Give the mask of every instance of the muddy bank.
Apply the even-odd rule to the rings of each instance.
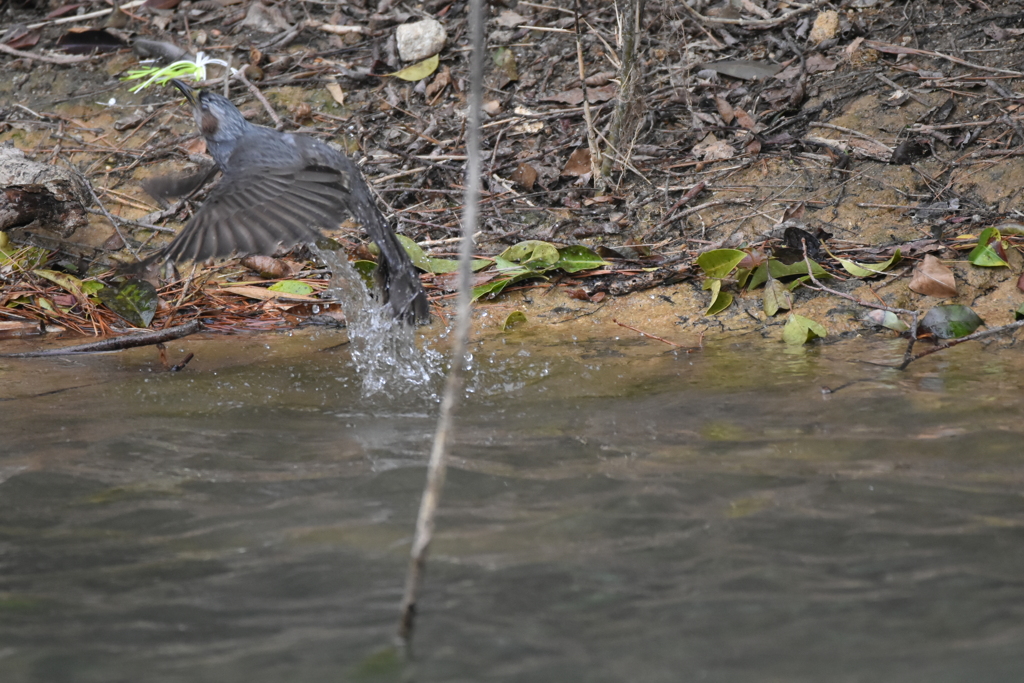
[[[742,287],[742,273],[725,273],[719,288],[735,300],[712,316],[707,270],[695,261],[701,253],[722,247],[775,257],[786,249],[787,227],[818,238],[828,286],[866,302],[922,312],[944,302],[970,306],[990,327],[1010,322],[1024,298],[1016,284],[1022,266],[1016,238],[1023,174],[1017,84],[1024,66],[1014,17],[973,12],[968,20],[945,3],[920,4],[908,20],[901,8],[876,6],[834,12],[786,8],[732,9],[647,2],[637,31],[636,85],[622,90],[622,20],[606,3],[583,3],[581,43],[587,90],[579,83],[572,11],[525,1],[493,6],[488,31],[485,201],[478,244],[481,257],[493,257],[526,240],[541,240],[559,248],[582,246],[603,257],[601,267],[519,281],[480,301],[481,325],[500,324],[511,310],[523,311],[530,326],[579,318],[608,334],[631,334],[612,319],[689,346],[702,332],[779,338],[788,310],[765,313],[764,288]],[[169,89],[154,88],[133,95],[119,77],[139,64],[139,40],[162,41],[248,67],[285,127],[334,141],[356,157],[395,226],[436,258],[450,258],[458,232],[465,104],[465,12],[461,4],[425,3],[415,17],[386,3],[354,2],[329,14],[325,7],[279,4],[268,14],[254,4],[202,9],[134,10],[107,32],[123,43],[110,52],[70,65],[42,61],[71,26],[105,27],[108,17],[56,25],[41,6],[8,7],[6,21],[35,27],[4,60],[2,142],[12,144],[38,163],[75,168],[102,203],[82,198],[90,212],[72,232],[39,222],[8,227],[13,243],[44,246],[49,260],[3,274],[0,312],[8,322],[50,320],[61,310],[76,317],[68,329],[103,334],[126,324],[99,301],[88,311],[81,297],[32,271],[66,272],[84,281],[110,279],[113,267],[164,243],[190,216],[195,204],[184,202],[168,212],[140,188],[146,178],[200,167],[203,149],[189,115]],[[260,275],[232,261],[209,272],[162,274],[154,281],[161,303],[151,324],[167,327],[189,316],[218,321],[222,330],[291,328],[315,315],[309,301],[251,297]],[[397,26],[427,17],[441,22],[448,35],[435,70],[412,82],[388,75],[407,65],[395,45]],[[862,305],[798,286],[789,310],[823,325],[830,336],[893,332],[862,322]],[[956,292],[931,297],[909,289],[915,269],[930,254],[951,270]],[[981,267],[967,260],[984,228],[1003,225],[999,240],[1007,266]],[[305,280],[317,297],[320,269],[301,252],[285,259],[286,278]],[[230,95],[255,122],[273,126],[270,114],[242,83],[232,82]],[[904,259],[874,277],[854,278],[836,258],[884,264],[898,249]],[[423,274],[439,315],[444,317],[451,279],[440,273]],[[369,258],[362,232],[350,224],[334,234],[354,258]],[[609,163],[590,165],[586,103],[590,109],[591,130]],[[616,145],[608,145],[620,99],[630,113]],[[359,29],[332,35],[322,24]]]

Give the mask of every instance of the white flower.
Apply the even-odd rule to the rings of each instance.
[[[197,69],[193,77],[198,81],[206,80],[206,65],[210,64],[214,64],[229,68],[228,63],[223,60],[212,58],[208,58],[202,50],[196,53],[195,62]]]

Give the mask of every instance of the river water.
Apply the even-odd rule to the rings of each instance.
[[[419,609],[414,662],[403,674],[418,681],[1010,681],[1024,677],[1024,374],[1019,349],[966,345],[923,359],[902,373],[876,365],[898,361],[902,343],[863,339],[810,348],[719,340],[688,356],[647,340],[521,334],[476,343],[466,403],[459,410],[453,457]],[[0,677],[4,683],[375,681],[375,653],[391,644],[437,406],[436,390],[387,391],[364,397],[340,332],[272,336],[188,338],[169,345],[173,363],[190,350],[197,357],[179,374],[161,372],[153,349],[70,358],[0,360]]]

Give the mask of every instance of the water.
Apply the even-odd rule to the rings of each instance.
[[[416,328],[397,322],[382,305],[374,299],[361,276],[344,256],[335,251],[311,248],[333,273],[327,293],[338,299],[345,314],[350,343],[349,355],[362,382],[364,396],[379,394],[392,397],[400,393],[417,393],[428,396],[433,395],[444,371],[442,356],[423,335],[418,341]]]
[[[1021,361],[1018,350],[966,345],[924,359],[903,374],[861,362],[898,362],[901,344],[851,341],[813,349],[715,344],[695,355],[666,354],[659,344],[525,333],[475,344],[471,395],[459,411],[453,457],[417,621],[415,681],[1010,681],[1024,675],[1024,578],[1024,471]],[[362,395],[362,380],[332,333],[178,341],[169,349],[172,359],[191,350],[197,357],[182,374],[159,373],[152,349],[74,359],[2,360],[0,487],[0,670],[4,683],[132,681],[246,682],[367,680],[370,655],[391,642],[436,409],[435,399],[417,393]],[[820,390],[863,379],[831,396]]]

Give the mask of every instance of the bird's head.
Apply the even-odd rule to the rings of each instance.
[[[216,93],[204,90],[197,90],[177,79],[172,79],[171,84],[181,92],[192,107],[197,126],[207,141],[222,144],[230,144],[243,134],[250,125],[234,105],[226,98]]]

